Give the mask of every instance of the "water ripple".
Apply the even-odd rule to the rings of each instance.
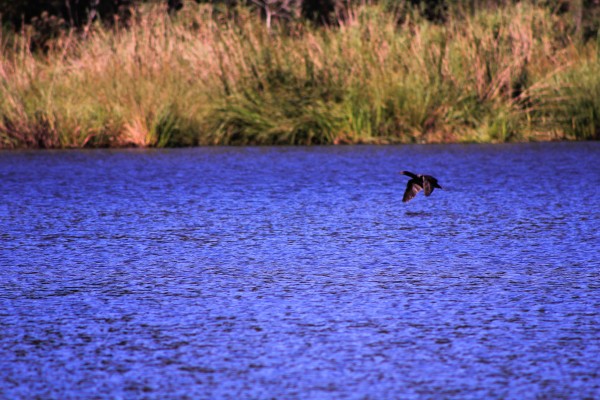
[[[410,398],[600,398],[600,315],[599,278],[600,174],[597,168],[600,146],[596,143],[495,146],[419,146],[295,148],[213,148],[170,150],[35,152],[0,152],[0,333],[0,397],[13,398]],[[446,189],[403,205],[401,201],[405,180],[397,172],[403,168],[432,173]],[[586,185],[586,190],[573,194],[571,183],[573,170]]]

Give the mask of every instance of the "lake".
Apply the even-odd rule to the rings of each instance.
[[[202,148],[163,150],[119,150],[0,152],[0,398],[50,398],[334,399],[491,398],[600,398],[600,143],[545,143],[541,144]],[[397,173],[404,169],[436,176],[443,188],[426,197],[421,193],[408,204],[401,201],[408,178]]]

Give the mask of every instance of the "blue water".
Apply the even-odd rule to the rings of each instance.
[[[211,148],[164,150],[2,152],[0,160],[0,399],[50,398],[355,399],[430,398],[600,398],[600,143],[548,143],[544,144],[286,148]],[[408,178],[397,173],[403,169],[434,175],[444,188],[405,204],[400,201]]]

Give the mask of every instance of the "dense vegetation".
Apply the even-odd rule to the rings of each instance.
[[[235,6],[231,8],[188,2],[177,13],[169,12],[166,3],[146,4],[130,9],[127,22],[107,24],[97,21],[63,27],[34,46],[38,31],[26,23],[13,34],[6,28],[0,39],[0,148],[44,147],[175,146],[210,144],[296,144],[503,141],[574,139],[600,139],[600,44],[594,27],[585,25],[573,12],[558,12],[555,7],[524,2],[468,11],[455,10],[393,7],[388,3],[353,5],[335,9],[325,24],[299,17],[290,9],[266,24],[264,7]]]

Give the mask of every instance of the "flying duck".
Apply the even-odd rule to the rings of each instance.
[[[414,174],[414,173],[407,171],[401,171],[400,173],[407,176],[411,178],[407,183],[407,187],[404,193],[402,202],[407,202],[414,198],[421,190],[425,190],[424,191],[425,196],[430,196],[435,188],[443,189],[438,183],[437,179],[429,175]]]

